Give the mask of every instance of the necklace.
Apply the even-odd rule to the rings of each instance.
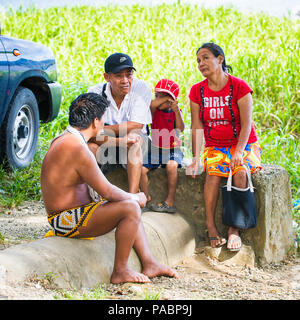
[[[87,142],[84,137],[82,133],[78,130],[71,126],[68,126],[66,130],[71,133],[75,134],[76,135],[81,138],[86,145],[87,143]]]

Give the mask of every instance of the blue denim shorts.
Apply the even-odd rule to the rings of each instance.
[[[159,167],[165,168],[168,161],[173,160],[177,162],[178,164],[178,168],[180,168],[182,163],[183,157],[183,153],[180,148],[168,149],[164,149],[156,147],[152,145],[151,144],[151,148],[149,148],[148,154],[145,155],[143,161],[143,166],[150,169],[155,169]]]

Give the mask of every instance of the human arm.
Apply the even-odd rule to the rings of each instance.
[[[150,108],[152,116],[153,116],[153,115],[158,107],[169,100],[169,97],[167,96],[163,97],[156,97],[151,101]]]
[[[190,100],[191,119],[192,144],[193,161],[191,165],[188,166],[187,170],[187,174],[192,176],[190,177],[195,178],[198,171],[199,165],[199,161],[203,143],[203,124],[199,117],[200,111],[200,105]]]
[[[110,183],[99,168],[95,158],[90,154],[86,148],[81,146],[81,150],[76,152],[77,156],[77,160],[75,164],[75,168],[82,181],[86,183],[94,190],[103,197],[109,201],[135,200],[138,202],[141,208],[145,207],[146,201],[146,196],[142,193],[138,193],[134,195],[130,193],[126,192],[114,185]]]
[[[182,116],[181,112],[178,105],[178,101],[176,100],[169,99],[170,105],[172,110],[175,114],[175,129],[177,129],[182,132],[184,130],[185,126]]]
[[[235,151],[233,155],[229,164],[230,168],[232,169],[237,166],[239,166],[243,164],[243,153],[249,137],[251,131],[252,111],[253,107],[253,103],[251,93],[249,93],[244,96],[237,101],[240,115],[241,128],[237,145],[236,146]]]
[[[89,142],[95,143],[99,146],[103,146],[105,143],[105,147],[114,147],[118,146],[123,147],[129,147],[134,144],[138,142],[140,142],[141,138],[140,135],[132,131],[124,136],[120,137],[116,137],[104,135],[100,135],[96,137],[90,139]]]
[[[120,124],[109,125],[105,125],[104,128],[104,133],[110,135],[113,133],[116,137],[121,137],[128,134],[129,133],[134,130],[135,132],[139,131],[143,128],[143,124],[141,123],[136,122],[132,121],[128,121]]]

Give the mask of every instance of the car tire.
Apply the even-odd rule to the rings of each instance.
[[[37,101],[32,91],[24,87],[18,87],[10,104],[2,128],[2,147],[5,153],[4,157],[8,164],[12,168],[25,168],[30,164],[35,154],[38,140],[39,130],[39,110]]]

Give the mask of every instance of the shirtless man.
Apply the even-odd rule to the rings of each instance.
[[[145,207],[146,199],[144,193],[128,193],[110,183],[101,171],[94,156],[88,148],[86,141],[98,135],[103,128],[104,124],[103,116],[107,106],[107,100],[98,94],[92,93],[87,93],[79,96],[71,104],[69,114],[69,126],[67,131],[53,141],[43,161],[41,173],[41,186],[43,198],[49,221],[57,236],[82,238],[100,236],[116,228],[115,234],[116,246],[114,266],[110,281],[114,283],[133,282],[150,282],[150,278],[162,275],[177,277],[177,273],[170,268],[159,263],[155,260],[150,251],[141,219],[141,208]],[[142,263],[142,274],[128,268],[128,259],[132,248],[134,248]],[[89,192],[89,186],[104,198],[98,202],[93,202]]]

